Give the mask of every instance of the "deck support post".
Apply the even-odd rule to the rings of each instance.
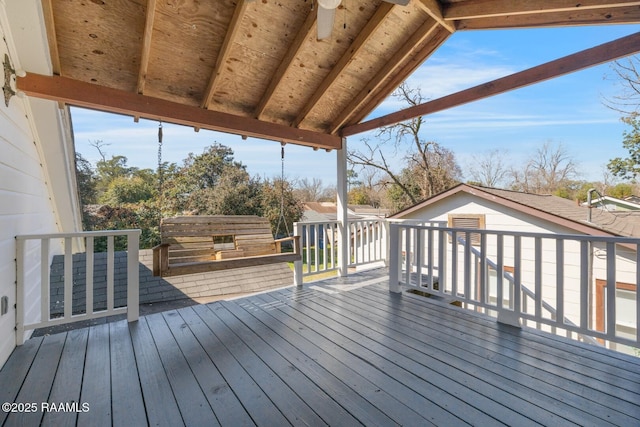
[[[347,206],[348,201],[347,174],[347,140],[343,137],[342,144],[342,148],[337,151],[337,212],[338,234],[338,275],[344,278],[348,273],[349,255],[348,246],[349,236]]]
[[[298,287],[303,287],[303,263],[302,259],[294,261],[294,284]],[[298,222],[294,222],[294,236],[302,236],[303,227]],[[302,253],[302,250],[299,251]]]
[[[389,260],[388,264],[389,268],[389,288],[390,292],[397,293],[401,293],[400,281],[401,277],[400,258],[400,228],[398,224],[393,224],[389,224],[389,253],[388,251]]]

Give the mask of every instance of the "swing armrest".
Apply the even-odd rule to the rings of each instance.
[[[281,254],[282,250],[282,243],[288,241],[292,241],[295,243],[293,244],[294,254],[296,254],[301,253],[300,246],[300,236],[289,236],[291,237],[287,237],[274,240],[274,242],[276,245],[276,252]]]
[[[156,246],[152,248],[153,256],[153,268],[152,272],[153,276],[161,276],[168,271],[169,265],[169,258],[168,254],[169,244],[165,243]]]

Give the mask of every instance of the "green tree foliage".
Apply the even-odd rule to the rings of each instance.
[[[260,216],[267,218],[270,222],[273,234],[279,237],[283,237],[288,229],[290,234],[293,233],[293,223],[300,220],[304,212],[303,202],[296,196],[293,188],[290,182],[279,179],[265,180],[261,185],[261,212]],[[284,209],[284,218],[286,224],[280,220],[281,202]]]
[[[107,191],[111,182],[117,178],[127,178],[132,176],[137,172],[137,168],[127,166],[127,156],[118,155],[117,156],[113,156],[109,159],[104,159],[100,160],[96,163],[97,189],[99,197]]]
[[[629,183],[619,183],[615,185],[615,186],[608,190],[608,195],[619,199],[623,199],[630,196],[634,195],[634,185]]]
[[[285,181],[283,187],[279,180],[263,180],[250,176],[245,166],[233,159],[233,150],[220,144],[214,144],[199,155],[189,154],[181,166],[171,163],[162,164],[163,190],[159,195],[159,174],[151,170],[129,167],[125,156],[114,156],[108,159],[100,149],[102,160],[97,162],[95,172],[89,162],[78,156],[78,182],[82,184],[84,210],[86,218],[85,229],[92,230],[125,229],[138,228],[142,230],[140,248],[150,248],[159,243],[159,224],[162,216],[180,215],[185,211],[195,214],[254,215],[263,216],[270,219],[274,233],[280,217],[281,200],[284,192],[284,214],[287,224],[280,224],[280,236],[287,230],[293,231],[293,223],[301,218],[304,206],[295,195],[291,183]],[[96,240],[95,251],[106,250],[106,240]],[[126,250],[126,240],[117,239],[116,250]],[[96,198],[96,186],[102,189],[101,195]],[[98,200],[102,205],[90,205]],[[102,146],[96,143],[98,149]]]
[[[141,229],[140,244],[140,248],[151,248],[159,243],[159,225],[156,205],[152,202],[144,202],[146,203],[129,204],[125,204],[118,206],[101,205],[85,206],[84,210],[89,220],[86,229],[91,230]],[[106,239],[96,239],[94,245],[94,250],[98,252],[106,251],[107,245]],[[115,250],[120,251],[126,250],[126,238],[115,238]]]
[[[75,159],[76,175],[76,179],[78,190],[78,194],[81,206],[83,206],[95,203],[97,198],[96,182],[92,166],[90,162],[84,158],[81,154],[76,152]],[[82,216],[83,228],[88,229],[90,219],[84,210],[83,211]]]
[[[166,208],[169,213],[179,213],[186,211],[203,214],[210,213],[215,209],[206,206],[215,199],[218,206],[224,206],[224,200],[214,194],[217,186],[223,175],[230,174],[224,181],[220,190],[234,182],[250,181],[245,166],[233,160],[233,152],[230,148],[215,142],[201,154],[190,153],[181,166],[177,167],[172,177],[165,176],[164,196],[166,203]]]
[[[144,202],[153,199],[157,194],[157,185],[155,178],[155,173],[141,173],[130,177],[122,176],[117,177],[111,180],[105,191],[100,198],[100,203],[115,206],[123,204]]]
[[[221,170],[221,175],[217,177],[215,186],[194,189],[190,192],[184,206],[185,210],[202,215],[259,215],[261,211],[260,202],[260,181],[253,178],[242,168],[229,167]]]
[[[624,158],[618,157],[610,160],[607,166],[608,170],[615,176],[627,180],[635,180],[640,172],[640,115],[636,114],[631,114],[621,120],[632,128],[623,133],[623,146],[629,153],[628,157]]]

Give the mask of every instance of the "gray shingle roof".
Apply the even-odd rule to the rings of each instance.
[[[583,227],[587,227],[615,235],[629,237],[640,237],[640,211],[628,211],[614,212],[593,208],[591,214],[591,222],[587,221],[589,208],[581,206],[576,202],[556,196],[546,194],[544,195],[461,184],[409,208],[395,214],[391,217],[400,218],[405,214],[462,191],[471,194],[500,203],[511,202],[511,207],[521,210],[531,215],[546,216],[547,220],[553,221],[554,217]]]

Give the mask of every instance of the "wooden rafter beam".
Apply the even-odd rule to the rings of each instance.
[[[541,14],[604,9],[610,10],[616,8],[623,7],[636,6],[640,5],[640,1],[600,0],[583,0],[579,2],[570,0],[521,1],[505,0],[478,0],[470,2],[455,2],[446,7],[444,16],[446,20],[478,19],[482,18],[531,14]]]
[[[353,114],[346,127],[358,123],[363,119],[389,96],[393,93],[398,86],[409,76],[432,54],[446,41],[451,34],[447,30],[440,26],[436,26],[432,34],[427,43],[400,68],[396,68],[390,78],[385,81],[383,86],[372,95],[364,106],[357,114]]]
[[[260,120],[268,104],[281,83],[284,77],[291,66],[295,58],[299,53],[304,41],[315,33],[316,29],[317,12],[310,9],[308,15],[293,41],[279,65],[255,110],[254,116]]]
[[[222,45],[217,57],[216,63],[206,89],[204,95],[201,105],[202,108],[208,108],[211,102],[220,80],[225,63],[228,61],[232,45],[237,36],[242,18],[244,16],[248,1],[246,0],[239,0],[236,6]]]
[[[137,86],[137,94],[143,94],[147,75],[150,55],[152,36],[156,10],[156,0],[147,0],[145,23],[141,53],[141,58]]]
[[[464,19],[457,21],[457,30],[463,30],[499,29],[506,28],[528,28],[558,26],[598,25],[629,24],[636,24],[640,22],[640,7],[636,6],[627,6],[605,9],[590,9],[560,12],[550,15],[546,13],[513,15],[508,17],[496,16],[473,19]]]
[[[415,4],[433,18],[437,22],[445,28],[452,33],[456,31],[455,23],[445,20],[443,15],[441,6],[437,0],[420,0]]]
[[[47,34],[48,43],[52,65],[52,71],[54,75],[61,75],[61,64],[59,55],[57,38],[54,19],[52,0],[42,0],[41,2],[43,11],[43,15]]]
[[[29,96],[67,103],[71,105],[132,116],[136,116],[194,127],[266,139],[323,149],[340,149],[342,145],[341,139],[337,136],[305,130],[245,117],[213,111],[116,89],[104,87],[59,76],[49,76],[29,73],[24,77],[17,77],[17,88]]]
[[[398,64],[405,63],[409,57],[415,54],[418,46],[422,46],[427,39],[433,35],[439,27],[438,23],[431,19],[427,19],[411,36],[384,66],[376,74],[372,80],[368,82],[362,90],[358,93],[332,122],[329,128],[329,133],[335,133],[341,127],[351,119],[354,114],[360,110],[361,106],[365,104],[373,94],[378,92],[385,82],[397,69]]]
[[[61,63],[59,54],[57,36],[56,34],[52,0],[41,0],[44,21],[47,34],[47,39],[50,55],[52,67],[52,74],[57,75],[61,75]],[[58,106],[61,110],[65,108],[64,103],[60,102],[59,101]]]
[[[292,126],[297,127],[301,124],[331,86],[344,70],[359,53],[382,23],[393,9],[394,5],[390,3],[382,2],[374,14],[368,21],[364,28],[360,32],[348,49],[341,57],[327,75],[301,110],[295,120],[293,121]]]
[[[640,32],[628,36],[548,62],[544,64],[477,86],[416,106],[365,122],[345,127],[341,132],[341,136],[345,137],[382,127],[464,104],[543,81],[636,53],[640,50]]]

